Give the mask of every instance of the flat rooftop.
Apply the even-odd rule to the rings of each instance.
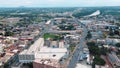
[[[43,64],[51,66],[58,68],[60,67],[58,66],[60,66],[58,61],[53,59],[37,59],[33,61],[36,63]]]
[[[12,67],[17,67],[21,65],[22,65],[22,64],[18,62],[19,63],[13,63]]]
[[[46,24],[50,24],[51,22],[51,20],[50,20],[45,23]]]
[[[27,49],[21,52],[20,54],[33,54],[38,51],[39,51],[42,46],[43,48],[44,43],[44,39],[42,38],[40,38],[34,42],[35,43],[31,45],[29,49]]]
[[[67,51],[67,49],[65,48],[54,48],[44,47],[40,49],[40,51],[35,54],[35,58],[39,58],[48,59],[53,59],[60,60],[62,57],[66,55]]]

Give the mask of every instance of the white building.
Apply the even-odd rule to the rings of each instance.
[[[44,39],[43,38],[39,38],[33,45],[32,44],[30,48],[23,51],[19,54],[19,62],[26,63],[33,62],[35,58],[35,56],[34,56],[36,52],[40,50],[41,46],[42,48],[44,44]]]
[[[49,25],[51,22],[51,20],[50,20],[45,23],[47,25]]]
[[[25,50],[19,54],[19,62],[23,63],[27,63],[32,62],[36,59],[54,59],[59,61],[59,60],[63,58],[67,58],[69,54],[69,51],[68,53],[67,48],[61,48],[57,47],[59,48],[54,48],[42,46],[44,45],[44,39],[42,38],[40,38],[32,45],[31,46],[29,49]]]
[[[35,53],[35,58],[40,59],[51,59],[60,60],[62,58],[67,58],[69,54],[69,51],[68,53],[67,48],[55,48],[43,47],[43,49],[42,47],[40,51]]]
[[[114,44],[120,43],[120,39],[113,39],[107,38],[106,41],[107,44],[111,44],[116,45]]]

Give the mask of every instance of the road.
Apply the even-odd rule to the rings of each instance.
[[[86,35],[87,35],[87,29],[84,25],[80,24],[80,23],[77,19],[73,17],[73,18],[75,21],[77,23],[83,27],[83,31],[81,35],[80,43],[78,44],[76,49],[69,63],[68,68],[75,68],[78,60],[79,55],[83,53],[83,49]]]
[[[41,26],[41,28],[43,28],[39,34],[35,37],[34,38],[32,41],[28,41],[28,45],[31,45],[33,40],[33,42],[34,42],[40,38],[41,37],[42,38],[45,33],[48,33],[51,26],[52,25],[45,25],[45,22],[41,22],[40,24],[37,24]],[[27,50],[30,46],[27,46],[29,47],[26,47]]]

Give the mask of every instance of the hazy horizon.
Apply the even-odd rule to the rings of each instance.
[[[27,7],[95,7],[110,6],[120,6],[120,0],[100,0],[102,1],[94,0],[10,0],[8,1],[4,0],[0,0],[0,7],[18,7],[22,6]]]

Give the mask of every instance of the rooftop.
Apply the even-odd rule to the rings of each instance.
[[[43,49],[42,47],[38,53],[36,53],[35,58],[39,58],[48,59],[54,59],[59,60],[64,56],[66,55],[67,51],[67,49],[65,48],[53,48],[43,47]]]
[[[34,60],[34,62],[42,64],[48,65],[58,68],[59,66],[59,64],[57,60],[51,59],[38,59]]]
[[[21,63],[13,63],[12,67],[17,67],[21,65]]]
[[[51,22],[51,20],[50,20],[45,23],[46,24],[50,24]]]
[[[20,53],[21,54],[33,54],[38,51],[39,51],[40,48],[43,47],[44,43],[44,39],[43,38],[39,38],[36,42],[35,40],[35,43],[30,46],[30,48],[25,50]]]

